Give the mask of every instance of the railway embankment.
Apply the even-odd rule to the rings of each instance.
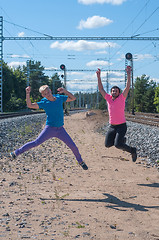
[[[30,115],[20,116],[12,118],[2,119],[0,121],[0,127],[1,131],[0,138],[0,149],[1,147],[0,157],[6,156],[7,157],[11,151],[28,141],[35,138],[39,134],[41,130],[43,125],[45,124],[46,116],[45,114],[36,114],[34,115]],[[147,162],[147,166],[156,166],[159,170],[159,127],[144,124],[130,121],[127,121],[128,130],[126,136],[128,144],[137,148],[138,156],[142,158],[143,160]],[[108,123],[103,126],[99,128],[99,132],[101,132],[104,136],[108,128]]]

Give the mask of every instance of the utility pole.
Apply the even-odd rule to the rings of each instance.
[[[99,106],[99,95],[98,84],[97,86],[97,106],[96,106],[98,110]]]
[[[131,101],[132,115],[135,115],[134,108],[134,89],[133,74],[133,55],[131,53],[127,53],[125,56],[125,70],[127,66],[130,65],[131,67],[131,85],[132,87],[131,92]],[[127,75],[126,70],[125,73],[125,84],[126,86]]]
[[[107,71],[106,84],[107,94],[109,91],[109,84],[108,73]]]
[[[79,92],[79,108],[81,108],[81,92]]]
[[[30,69],[29,62],[31,61],[27,60],[27,86],[29,86],[30,78]]]

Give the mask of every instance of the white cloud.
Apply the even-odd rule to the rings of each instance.
[[[94,3],[101,4],[105,4],[103,3],[115,5],[120,5],[124,2],[128,0],[78,0],[78,2],[84,4],[85,5],[96,4]]]
[[[79,79],[77,78],[75,78],[71,80],[70,72],[68,72],[68,76],[69,81],[67,83],[67,88],[72,92],[80,92],[78,91],[84,92],[88,91],[89,92],[93,91],[93,92],[97,90],[97,80],[96,71],[93,72],[87,73],[86,73],[82,76],[83,73],[81,71],[81,75]],[[110,71],[109,73],[108,71],[109,88],[113,86],[113,85],[117,85],[121,88],[123,89],[125,86],[125,76],[124,72],[118,72]],[[104,88],[105,88],[105,85],[107,77],[107,72],[105,71],[101,71],[101,76]]]
[[[30,56],[26,55],[27,54],[19,55],[13,54],[12,53],[11,58],[30,58]]]
[[[101,54],[105,54],[106,56],[107,52],[108,51],[103,50],[105,51],[98,51],[94,53],[98,55]]]
[[[58,68],[56,67],[46,67],[45,70],[58,70]]]
[[[70,89],[68,90],[74,93],[75,92],[81,92],[79,91],[84,92],[95,92],[97,89],[97,83],[92,82],[91,84],[86,82],[80,82],[80,81],[77,83],[68,83],[67,85],[67,89]]]
[[[26,65],[26,62],[11,62],[7,64],[12,68],[16,68],[20,66]]]
[[[67,75],[74,76],[74,75],[76,76],[79,75],[77,76],[82,76],[86,73],[84,72],[70,72],[68,73],[67,74]]]
[[[18,32],[18,37],[22,37],[26,34],[24,32],[20,32],[19,34]]]
[[[95,50],[104,49],[110,47],[115,48],[119,46],[115,43],[107,42],[92,42],[84,40],[80,40],[78,41],[65,41],[62,43],[61,43],[58,41],[55,42],[50,45],[50,48],[53,48],[63,50],[67,50],[80,51],[91,50]]]
[[[135,54],[135,56],[133,56],[133,58],[135,61],[139,61],[149,59],[155,58],[150,54]]]
[[[110,63],[107,61],[102,61],[104,60],[98,61],[94,60],[89,62],[86,64],[86,65],[90,67],[95,67],[108,66],[112,65],[112,63]]]
[[[117,77],[121,78],[122,76],[122,79],[125,75],[125,74],[124,70],[123,72],[116,72],[110,71],[109,75],[112,77],[116,77],[117,79]]]
[[[81,20],[78,27],[77,28],[81,30],[82,29],[84,28],[89,29],[97,28],[102,27],[108,25],[113,22],[113,21],[104,17],[96,16],[91,17],[87,18],[86,22],[85,20]]]

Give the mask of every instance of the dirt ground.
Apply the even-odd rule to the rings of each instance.
[[[102,111],[95,111],[87,117],[85,113],[78,113],[65,117],[65,128],[76,143],[83,158],[89,168],[86,172],[76,162],[71,150],[66,147],[63,143],[56,139],[51,139],[44,143],[40,146],[20,156],[14,162],[4,158],[1,166],[0,186],[1,190],[0,195],[0,206],[1,210],[0,223],[0,240],[7,240],[29,239],[48,240],[90,239],[99,240],[134,240],[159,240],[159,173],[156,168],[148,168],[146,164],[142,159],[138,159],[136,163],[132,162],[130,154],[124,152],[113,147],[106,150],[104,143],[104,136],[96,130],[100,127],[105,124],[108,120]]]

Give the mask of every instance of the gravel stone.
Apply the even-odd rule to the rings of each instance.
[[[158,169],[159,153],[159,128],[157,127],[150,126],[143,124],[136,123],[129,121],[127,121],[127,125],[126,142],[129,145],[137,148],[137,153],[139,157],[143,158],[143,160],[147,162],[147,164],[151,166],[156,166]],[[109,124],[105,125],[100,131],[104,136],[108,130],[109,126]]]
[[[10,152],[21,146],[25,143],[34,139],[38,136],[46,122],[46,113],[31,115],[22,116],[8,119],[4,119],[0,120],[0,130],[1,128],[0,142],[1,150],[0,155],[0,159],[8,157]],[[137,152],[139,157],[143,158],[143,161],[146,161],[147,166],[156,166],[159,170],[159,128],[142,124],[136,123],[127,120],[127,134],[126,132],[127,144],[137,148]],[[109,125],[110,124],[106,124],[105,126],[99,129],[99,132],[105,135],[108,129]],[[30,171],[28,169],[24,171]],[[24,155],[25,157],[25,152]]]

